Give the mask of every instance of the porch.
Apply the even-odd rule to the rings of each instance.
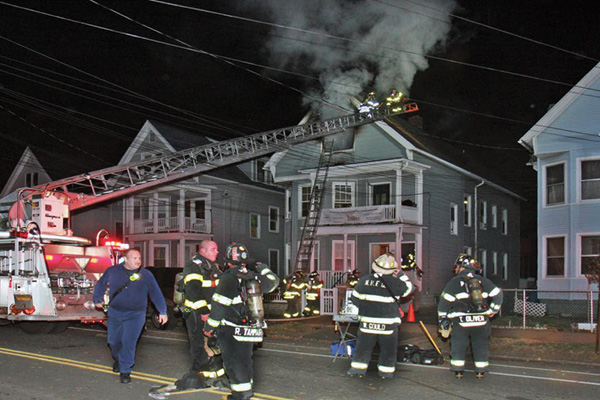
[[[413,205],[385,205],[323,209],[320,218],[320,225],[355,225],[364,224],[387,223],[385,222],[396,223],[401,222],[419,224],[420,208],[417,204]]]
[[[189,217],[182,217],[167,217],[152,219],[145,219],[133,220],[132,229],[129,230],[129,234],[139,234],[162,233],[172,232],[195,233],[210,233],[210,228],[207,223],[207,219],[193,219]]]

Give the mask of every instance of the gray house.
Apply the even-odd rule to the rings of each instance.
[[[311,270],[318,270],[328,286],[344,280],[344,275],[355,269],[367,274],[374,258],[387,251],[400,255],[416,254],[417,262],[424,272],[422,278],[413,273],[411,278],[419,288],[419,303],[433,304],[452,274],[452,264],[459,253],[466,252],[476,256],[483,266],[485,275],[504,287],[517,287],[519,278],[519,205],[522,198],[488,179],[495,175],[465,155],[461,148],[428,135],[419,127],[400,117],[393,117],[382,121],[361,126],[326,139],[334,141],[321,215],[311,262]],[[315,178],[323,145],[322,141],[312,141],[273,155],[267,164],[275,182],[286,187],[286,254],[288,272],[293,267],[310,199],[310,190]]]
[[[279,271],[283,261],[284,232],[283,227],[284,191],[273,184],[268,172],[261,168],[268,159],[257,159],[233,166],[217,169],[193,178],[157,186],[152,189],[115,200],[75,211],[71,216],[71,227],[75,235],[85,237],[94,241],[99,230],[106,229],[111,235],[140,249],[146,266],[169,267],[182,266],[197,251],[200,240],[211,239],[218,243],[222,255],[227,244],[234,241],[248,245],[252,258],[270,265],[272,270]],[[212,139],[155,121],[146,121],[118,164],[125,164],[209,143]],[[51,180],[28,148],[22,157],[27,157],[28,162],[19,162],[3,191],[9,193],[20,187],[41,184]],[[69,171],[70,176],[88,171]]]
[[[557,290],[566,291],[589,290],[586,274],[588,261],[600,255],[600,139],[597,134],[600,127],[600,116],[597,111],[600,106],[598,94],[600,87],[600,63],[585,76],[521,138],[520,143],[533,154],[532,166],[537,171],[538,227],[537,245],[538,249],[538,289],[542,291]],[[557,297],[568,299],[583,299],[584,295],[580,293],[547,293],[539,293],[540,298]]]

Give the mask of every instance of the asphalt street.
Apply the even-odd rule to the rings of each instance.
[[[344,375],[350,364],[347,358],[333,359],[329,346],[324,343],[267,338],[264,345],[255,352],[255,396],[260,399],[397,399],[405,398],[483,399],[538,399],[595,398],[600,388],[600,372],[597,367],[582,365],[569,366],[547,363],[493,361],[489,375],[484,380],[476,380],[473,373],[468,373],[463,380],[456,380],[446,366],[429,366],[406,363],[398,363],[395,379],[379,380],[376,371],[370,370],[365,379],[351,378]],[[0,362],[3,367],[0,399],[64,400],[73,399],[150,399],[148,392],[151,387],[173,382],[188,370],[187,339],[181,326],[173,331],[146,331],[140,340],[132,384],[119,384],[118,375],[111,372],[112,360],[106,344],[106,332],[101,328],[72,327],[64,333],[55,335],[26,335],[16,326],[0,327]],[[177,400],[200,399],[221,399],[224,393],[212,389],[202,392],[173,393],[168,397]]]

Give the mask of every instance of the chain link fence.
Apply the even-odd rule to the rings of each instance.
[[[493,325],[520,328],[535,328],[544,329],[548,328],[578,330],[576,329],[593,330],[596,323],[598,291],[546,291],[530,289],[503,289],[504,297],[500,315],[492,321]]]

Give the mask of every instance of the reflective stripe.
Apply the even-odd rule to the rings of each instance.
[[[378,365],[378,370],[385,373],[394,373],[395,371],[395,367],[391,367],[380,365]]]
[[[318,298],[319,296],[318,294],[314,293],[308,293],[306,296],[307,300],[314,300]]]
[[[482,297],[484,298],[488,298],[489,296],[490,295],[486,292],[482,292]]]
[[[373,302],[384,303],[394,303],[395,299],[389,296],[381,296],[377,295],[363,294],[365,295],[360,295],[356,296],[361,300],[364,300]]]
[[[226,306],[230,306],[232,304],[233,300],[225,296],[221,295],[217,293],[214,293],[212,299],[212,300],[217,302]]]
[[[202,281],[204,280],[202,274],[192,273],[191,274],[187,274],[184,278],[184,283],[187,283],[192,280],[198,280]]]
[[[374,317],[360,316],[360,314],[358,318],[360,322],[388,324],[397,324],[401,323],[401,319],[399,317],[389,318],[380,318]]]
[[[488,322],[486,321],[481,321],[479,322],[459,322],[460,326],[465,327],[471,327],[482,326],[486,324]]]
[[[485,368],[489,366],[489,362],[485,361],[475,361],[474,364],[476,368]]]
[[[448,318],[453,318],[461,316],[476,315],[489,315],[495,312],[496,311],[490,310],[489,309],[487,310],[479,313],[463,312],[452,312],[448,314],[447,313]]]
[[[220,325],[220,321],[219,321],[212,319],[209,317],[206,322],[206,323],[212,327],[218,327]]]
[[[196,310],[202,307],[204,307],[208,305],[208,303],[204,300],[199,300],[195,302],[193,302],[189,300],[186,299],[184,302],[184,306],[188,307],[194,310]]]
[[[263,337],[250,337],[233,335],[234,339],[240,342],[261,342],[263,341]]]
[[[248,391],[252,390],[252,383],[250,382],[246,382],[248,383],[235,384],[231,383],[230,386],[232,391],[241,392]]]
[[[217,378],[224,375],[225,374],[225,370],[222,368],[216,371],[203,371],[199,373],[202,375],[208,378]]]
[[[456,298],[448,293],[444,292],[442,294],[442,298],[450,302],[454,302],[456,299]]]
[[[353,361],[352,363],[351,361],[351,367],[357,369],[367,369],[368,365],[368,364],[365,363],[361,363]]]
[[[465,364],[465,360],[458,360],[452,359],[450,362],[452,366],[454,366],[463,367]]]
[[[491,292],[490,290],[489,295],[491,297],[493,297],[500,293],[500,289],[498,287],[494,288]]]
[[[268,268],[266,268],[261,271],[261,275],[265,275],[271,272],[273,272]]]
[[[447,313],[445,312],[438,311],[438,317],[446,317],[447,315]]]
[[[231,304],[235,305],[236,304],[242,304],[243,302],[242,298],[238,294],[238,296],[234,298]]]
[[[406,278],[406,282],[405,282],[407,286],[407,290],[405,291],[401,297],[403,297],[407,296],[412,292],[413,286],[412,282],[410,281],[406,275],[403,275],[400,279],[404,281],[403,277],[404,278]]]
[[[266,276],[268,277],[267,278],[273,281],[277,280],[277,277],[271,274]]]
[[[492,308],[492,309],[497,311],[501,309],[501,305],[499,304],[492,303],[490,304],[490,308]]]
[[[469,298],[469,294],[465,292],[461,292],[463,293],[458,293],[455,298],[458,299],[465,299]]]
[[[302,290],[305,286],[304,284],[296,285],[298,284],[292,283],[291,285],[293,288]]]
[[[389,335],[393,333],[393,330],[384,330],[386,331],[378,330],[373,330],[365,328],[360,327],[359,330],[364,333],[374,334]]]

